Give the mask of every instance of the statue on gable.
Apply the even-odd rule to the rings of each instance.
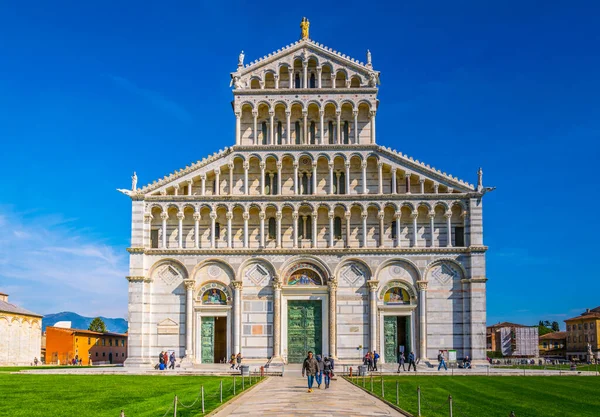
[[[134,172],[132,178],[131,176],[132,182],[132,191],[134,191],[134,193],[137,189],[137,183],[138,179],[136,173],[137,172]]]
[[[372,65],[371,53],[370,50],[367,50],[367,65]]]
[[[376,87],[377,85],[377,77],[374,71],[369,74],[369,79],[368,83],[370,87]]]
[[[235,89],[242,89],[245,87],[244,83],[241,79],[241,77],[236,75],[236,76],[233,77],[232,82],[233,85]]]
[[[478,176],[477,191],[480,192],[481,192],[483,188],[482,184],[482,180],[483,172],[481,166],[478,170]]]
[[[243,63],[245,55],[243,49],[239,55],[238,60],[238,67],[243,67],[244,63]]]
[[[301,31],[301,39],[304,40],[309,38],[309,28],[310,24],[307,18],[305,17],[303,17],[300,25]]]

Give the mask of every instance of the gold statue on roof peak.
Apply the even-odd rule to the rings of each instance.
[[[309,20],[305,17],[303,17],[300,25],[301,31],[301,38],[302,40],[309,39],[309,30],[310,24]]]

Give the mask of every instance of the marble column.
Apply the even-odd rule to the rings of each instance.
[[[329,162],[328,164],[329,170],[329,194],[332,195],[334,194],[334,188],[335,190],[334,183],[334,164],[333,162]]]
[[[350,162],[346,162],[345,165],[345,181],[346,185],[345,194],[351,194],[350,189]]]
[[[361,164],[362,174],[362,193],[364,194],[368,194],[367,181],[367,161],[363,161]]]
[[[433,188],[434,186],[434,194],[438,194],[439,192],[439,184],[435,183],[434,182]]]
[[[335,77],[336,77],[334,73],[332,73],[330,77],[331,81],[331,88],[336,88]]]
[[[336,111],[337,126],[336,139],[336,144],[341,144],[341,111]]]
[[[378,180],[379,190],[379,194],[383,194],[383,164],[384,163],[380,162],[378,164]]]
[[[242,285],[242,281],[232,281],[233,293],[234,293],[233,316],[233,354],[241,353],[241,307]]]
[[[228,248],[232,248],[232,223],[233,213],[229,211],[226,215],[227,223],[227,246]]]
[[[192,196],[193,180],[189,179],[191,180],[187,180],[188,189],[186,190],[188,191],[187,194],[188,196]]]
[[[294,195],[298,195],[298,166],[299,166],[297,161],[295,161],[293,162],[294,174]]]
[[[350,247],[351,226],[351,213],[352,212],[348,211],[343,215],[345,216],[346,224],[346,236],[345,247],[348,248]]]
[[[286,116],[286,126],[287,124],[286,131],[286,144],[291,144],[291,111],[287,111],[285,112]]]
[[[335,280],[330,279],[328,282],[329,292],[329,355],[335,359],[337,359],[337,289],[338,285]]]
[[[199,212],[195,212],[193,216],[195,224],[194,227],[195,227],[194,232],[195,244],[195,248],[199,248],[200,246],[199,221],[200,223],[201,217],[201,216]]]
[[[174,188],[174,194],[175,196],[179,195],[179,191],[180,187],[179,184],[175,184],[173,188]]]
[[[317,71],[318,79],[317,77],[318,82],[317,86],[318,88],[322,88],[322,68],[318,66]]]
[[[302,140],[302,144],[308,144],[308,133],[307,135],[308,129],[308,114],[307,110],[302,112],[303,119],[303,123]]]
[[[240,135],[241,130],[240,126],[241,122],[241,112],[237,112],[235,113],[236,121],[236,145],[238,145],[238,147],[241,143],[241,133]]]
[[[275,88],[275,89],[279,89],[279,76],[278,74],[274,74]]]
[[[249,195],[249,178],[248,180],[249,172],[249,162],[244,162],[243,166],[244,170],[244,191],[245,195]]]
[[[142,241],[143,243],[143,247],[151,247],[152,244],[151,239],[151,225],[153,218],[152,214],[148,212],[144,213],[144,223],[142,231],[143,233],[143,237]]]
[[[265,195],[265,172],[266,164],[265,162],[261,162],[259,163],[260,171],[260,176],[261,174],[260,183],[260,195]]]
[[[375,120],[376,113],[375,111],[371,111],[371,144],[375,144],[376,143],[376,139]]]
[[[235,164],[232,163],[228,164],[229,172],[229,180],[228,193],[230,196],[233,195],[233,177],[234,165]]]
[[[419,292],[419,306],[418,304],[419,322],[420,345],[419,347],[420,349],[419,356],[421,360],[427,360],[427,294],[428,281],[417,281],[417,284]]]
[[[298,246],[298,219],[299,215],[297,211],[294,211],[292,215],[293,223],[293,248],[297,248]]]
[[[281,292],[282,282],[277,278],[279,277],[274,277],[273,280],[273,358],[279,359],[281,356]]]
[[[179,211],[177,214],[178,222],[178,247],[179,249],[183,248],[183,221],[185,217],[183,212]]]
[[[410,182],[411,174],[409,173],[408,172],[405,176],[405,182],[406,190],[406,194],[411,194],[411,187]]]
[[[277,195],[281,195],[282,193],[282,188],[281,190],[282,184],[282,162],[278,162],[276,163],[277,171],[277,176],[278,174],[277,181]]]
[[[401,247],[401,212],[399,211],[395,213],[396,231],[396,247],[399,248]]]
[[[361,214],[362,220],[362,247],[367,247],[367,219],[368,215],[367,211],[363,211]]]
[[[249,236],[248,229],[249,215],[249,211],[248,213],[247,211],[243,213],[244,227],[244,240],[243,245],[244,243],[244,248],[248,248],[249,246]]]
[[[417,248],[418,244],[418,222],[417,224],[418,217],[418,213],[419,212],[415,211],[411,213],[412,225],[412,246]]]
[[[431,248],[436,246],[435,241],[436,243],[434,234],[435,230],[435,213],[436,212],[432,211],[428,214],[430,225],[430,244]]]
[[[270,111],[269,114],[269,142],[271,145],[275,144],[274,131],[274,119],[275,113],[274,111]]]
[[[378,245],[380,248],[384,247],[384,232],[385,228],[384,223],[384,218],[385,214],[383,210],[382,210],[378,213],[379,223],[379,238]]]
[[[290,77],[289,87],[290,89],[294,89],[295,88],[295,84],[294,71],[295,70],[291,69],[289,71],[289,79]]]
[[[282,213],[283,212],[280,211],[276,212],[277,228],[277,238],[276,247],[281,249],[282,245],[281,227],[282,217]]]
[[[313,195],[317,194],[317,162],[313,162],[312,167],[312,193]]]
[[[168,213],[164,212],[161,213],[162,225],[162,249],[166,249],[167,247],[167,225]]]
[[[425,193],[425,179],[422,178],[419,180],[420,184],[420,193],[423,194]]]
[[[359,143],[358,134],[358,112],[356,109],[354,112],[353,110],[354,124],[354,144],[358,144]]]
[[[449,211],[444,214],[447,224],[447,247],[452,247],[452,228],[451,219],[452,213]]]
[[[304,63],[303,64],[303,80],[302,84],[304,89],[308,88],[308,71],[307,73],[308,63],[306,62]]]
[[[367,281],[369,289],[369,308],[370,312],[369,317],[369,326],[370,344],[368,347],[368,351],[378,350],[377,347],[377,289],[380,281],[374,280]]]
[[[201,180],[201,195],[204,196],[206,195],[206,176],[207,175],[203,174],[200,176]]]
[[[312,246],[313,248],[317,248],[317,234],[318,226],[317,228],[318,216],[318,211],[314,210],[312,214]]]
[[[392,170],[392,194],[397,194],[397,169],[395,168],[393,169]]]
[[[194,310],[193,299],[193,294],[195,286],[195,279],[185,279],[184,283],[186,290],[186,334],[185,357],[193,361],[194,354],[193,343],[193,314]]]
[[[321,145],[325,144],[324,137],[324,113],[326,113],[322,110],[319,111],[320,121],[320,135],[319,142]]]
[[[265,246],[265,235],[264,231],[265,225],[265,221],[266,215],[264,211],[259,212],[260,226],[260,248],[264,248]]]
[[[258,128],[257,123],[258,115],[258,111],[252,111],[253,119],[253,143],[254,145],[258,145]]]
[[[220,168],[217,168],[215,171],[215,184],[214,195],[220,195]]]
[[[329,220],[329,246],[331,249],[334,245],[334,214],[331,210],[328,214]]]
[[[216,248],[216,241],[215,237],[216,229],[216,220],[217,216],[215,212],[211,212],[210,214],[211,222],[211,248]]]

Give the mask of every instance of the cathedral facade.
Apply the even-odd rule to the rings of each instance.
[[[189,365],[220,362],[240,352],[247,361],[300,363],[308,350],[333,356],[343,363],[357,363],[367,351],[378,350],[384,363],[396,362],[398,351],[414,352],[417,358],[435,358],[440,350],[456,351],[457,358],[485,359],[486,327],[486,281],[482,218],[483,184],[472,185],[392,149],[377,145],[378,74],[367,51],[366,64],[309,39],[307,22],[303,21],[302,39],[245,65],[243,52],[232,78],[236,144],[143,187],[120,190],[132,198],[132,236],[130,249],[128,366],[150,366],[160,351],[173,351]]]

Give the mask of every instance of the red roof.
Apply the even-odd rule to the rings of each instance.
[[[551,340],[566,339],[567,337],[567,332],[563,331],[557,331],[559,332],[554,332],[548,333],[539,337],[539,339]]]
[[[123,337],[127,337],[128,335],[127,333],[123,334],[119,333],[106,332],[106,333],[97,332],[83,329],[61,328],[62,327],[47,326],[47,328],[51,328],[56,330],[74,333],[86,335],[97,336],[108,336]]]

